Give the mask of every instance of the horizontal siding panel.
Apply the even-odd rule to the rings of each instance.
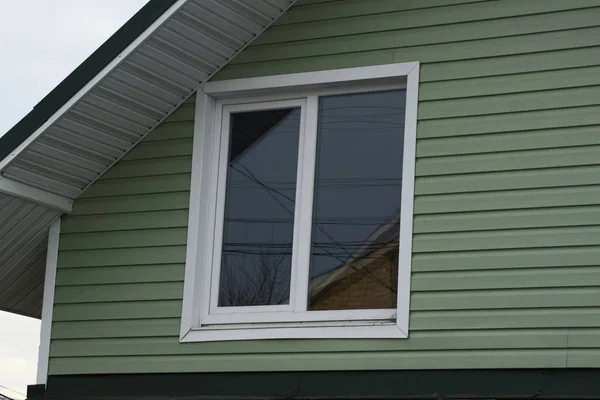
[[[600,66],[562,69],[555,71],[548,71],[506,75],[491,77],[464,79],[458,79],[449,81],[425,82],[420,84],[419,91],[419,97],[420,101],[467,98],[483,96],[490,96],[513,93],[534,92],[556,89],[583,87],[600,85]]]
[[[232,61],[231,65],[293,59],[304,57],[311,57],[335,54],[350,53],[383,49],[394,49],[396,46],[396,35],[399,33],[395,31],[385,31],[383,32],[370,32],[360,35],[328,37],[323,39],[300,41],[292,44],[285,42],[279,44],[266,46],[256,46],[252,47]]]
[[[509,329],[516,328],[521,329],[534,328],[532,329],[559,327],[568,328],[600,328],[600,308],[565,308],[543,309],[537,309],[493,310],[432,311],[424,311],[411,313],[410,322],[410,329],[426,331],[449,330]]]
[[[383,54],[393,53],[393,59],[389,61],[377,61],[366,64],[418,61],[425,63],[436,63],[460,60],[465,60],[534,53],[547,52],[577,48],[591,47],[600,45],[600,27],[544,33],[536,35],[536,40],[531,40],[530,35],[517,36],[506,38],[483,39],[476,42],[458,42],[447,44],[438,44],[401,48],[391,48],[386,44],[392,39],[385,36],[385,43],[378,39],[371,39],[378,44],[364,44],[362,38],[353,39],[366,49],[346,50],[342,46],[326,51],[324,55],[305,55],[297,52],[295,58],[271,60],[241,64],[234,64],[228,68],[228,72],[220,75],[218,79],[227,79],[236,77],[235,68],[239,70],[238,76],[242,73],[252,76],[265,74],[275,74],[322,69],[342,68],[361,65],[361,58]]]
[[[420,273],[414,273],[411,280],[411,290],[415,292],[431,291],[461,291],[491,289],[499,290],[506,289],[545,288],[559,288],[570,287],[574,288],[587,287],[600,287],[600,266],[572,267],[534,268],[522,268],[503,270],[477,270],[462,272],[453,271]]]
[[[193,97],[188,101],[187,101],[165,120],[164,123],[168,124],[169,123],[188,121],[193,122],[194,118],[195,105],[193,101],[194,99]]]
[[[556,128],[596,125],[600,124],[600,107],[596,106],[568,108],[557,110],[551,110],[524,112],[517,112],[510,114],[467,117],[422,121],[418,122],[418,138],[433,138],[485,134]]]
[[[53,321],[51,335],[53,341],[59,339],[111,338],[146,337],[178,337],[180,328],[180,318],[121,320],[99,321],[70,321],[65,322]]]
[[[416,47],[402,48],[395,48],[394,62],[405,62],[409,60],[418,60],[424,62],[436,62],[473,59],[540,52],[554,51],[558,50],[596,46],[600,45],[600,39],[596,38],[585,39],[585,35],[597,35],[600,31],[598,27],[587,28],[537,34],[535,41],[531,40],[531,35],[516,36],[504,38],[481,39],[477,43],[469,42],[460,42],[449,44],[440,44]]]
[[[160,282],[156,283],[115,284],[107,285],[85,285],[62,287],[56,287],[55,294],[55,304],[68,304],[89,303],[134,301],[157,300],[177,300],[182,298],[183,294],[183,282]]]
[[[536,229],[500,230],[456,233],[456,232],[432,234],[416,234],[413,238],[413,253],[417,253],[484,250],[499,249],[510,249],[577,246],[585,246],[600,245],[600,226],[588,226],[586,227],[569,227]]]
[[[432,311],[412,311],[410,317],[410,325],[411,333],[444,331],[455,330],[476,332],[480,330],[499,329],[517,329],[524,333],[531,329],[546,328],[550,329],[558,327],[569,328],[585,327],[594,328],[600,328],[600,308],[557,308],[555,309],[532,309],[496,310]],[[117,320],[57,322],[53,322],[52,339],[103,338],[162,337],[179,337],[180,317],[173,318]],[[224,342],[231,346],[240,346],[235,342]],[[273,340],[260,343],[275,343]],[[384,340],[376,340],[375,342],[387,342]]]
[[[182,302],[179,300],[158,300],[156,301],[129,302],[90,303],[85,304],[55,304],[53,312],[53,321],[95,321],[114,320],[160,318],[174,318],[181,317],[181,310]]]
[[[426,162],[424,158],[444,156],[454,156],[472,154],[487,154],[491,153],[524,150],[560,148],[567,148],[573,146],[591,146],[600,144],[600,137],[597,126],[586,126],[582,127],[549,129],[508,133],[498,133],[486,135],[462,136],[446,138],[420,139],[417,143],[417,151],[418,163]]]
[[[574,329],[569,331],[568,335],[569,343],[569,348],[600,348],[600,330],[596,329]]]
[[[463,42],[487,39],[496,39],[509,37],[544,33],[589,27],[598,27],[600,15],[600,8],[589,8],[565,13],[552,13],[516,18],[509,18],[452,25],[432,26],[414,29],[406,29],[405,25],[399,24],[383,31],[373,28],[379,25],[371,25],[372,30],[359,35],[354,34],[342,36],[315,38],[308,40],[302,39],[293,43],[285,42],[269,45],[253,46],[234,60],[232,64],[238,64],[304,57],[310,57],[387,48],[393,47],[411,52],[418,46],[441,45],[456,46],[460,49],[464,48]],[[456,55],[444,55],[446,59],[435,59],[436,62],[463,57],[460,52]],[[326,25],[315,25],[315,31],[331,29]],[[375,16],[378,20],[385,19],[385,16]],[[425,57],[424,61],[433,61]],[[471,58],[465,55],[464,59]],[[312,30],[309,35],[314,35]]]
[[[138,145],[121,160],[126,161],[130,161],[147,159],[158,158],[182,156],[190,156],[192,152],[193,139],[189,138],[179,139],[165,141],[143,142]]]
[[[169,228],[167,229],[152,229],[112,232],[75,233],[62,235],[60,239],[59,250],[76,250],[99,249],[133,248],[142,247],[181,246],[185,246],[187,238],[187,228]]]
[[[461,368],[468,369],[477,368],[484,364],[489,368],[534,368],[540,365],[550,368],[564,368],[566,364],[566,349],[541,349],[539,350],[504,350],[500,352],[496,350],[488,351],[458,351],[400,352],[324,353],[280,354],[222,355],[108,357],[64,358],[51,358],[49,367],[54,375],[69,374],[73,365],[77,363],[80,374],[109,372],[114,373],[205,372],[223,371],[228,372],[257,370],[262,371],[304,371],[308,369],[315,370],[372,370]]]
[[[524,170],[505,172],[498,172],[432,177],[417,177],[415,184],[415,194],[420,195],[455,193],[471,193],[489,191],[499,191],[532,188],[542,188],[570,186],[596,185],[600,183],[600,166],[586,166],[584,167],[558,168],[534,170]]]
[[[181,174],[189,173],[191,171],[192,157],[190,156],[175,157],[133,161],[126,161],[119,163],[110,169],[103,177],[103,179],[128,178],[133,177],[140,177],[164,175]]]
[[[189,172],[185,174],[152,176],[105,180],[100,180],[87,190],[82,198],[125,196],[139,194],[147,194],[188,191],[190,190],[190,182],[191,176]]]
[[[230,65],[218,74],[216,80],[232,79],[236,78],[274,75],[292,73],[307,72],[317,70],[322,70],[386,64],[394,63],[394,49],[377,50],[339,54],[329,56],[311,57],[245,64]]]
[[[185,246],[169,246],[165,247],[132,248],[118,249],[83,250],[77,251],[63,251],[59,252],[58,263],[58,268],[100,267],[105,266],[144,265],[162,264],[181,263],[185,263]]]
[[[595,206],[591,207],[569,207],[502,211],[482,212],[461,213],[447,214],[417,215],[414,219],[413,230],[414,234],[471,231],[479,231],[507,229],[537,228],[548,227],[573,226],[600,225],[600,207]]]
[[[194,126],[193,121],[182,121],[178,122],[164,123],[160,125],[151,132],[144,140],[144,142],[149,142],[191,138],[193,137],[193,130]]]
[[[593,0],[573,0],[566,2],[559,0],[546,0],[542,2],[530,2],[524,3],[518,0],[505,0],[491,7],[489,3],[483,2],[462,5],[410,11],[388,12],[382,11],[383,14],[363,15],[347,18],[292,25],[278,25],[263,34],[256,45],[299,41],[320,38],[363,34],[376,31],[387,31],[401,28],[405,29],[421,27],[433,27],[437,25],[446,25],[473,22],[486,21],[504,18],[597,6],[597,2]],[[485,26],[478,31],[484,34]],[[372,13],[377,8],[371,8]]]
[[[567,366],[570,368],[597,368],[598,363],[598,359],[600,359],[600,351],[596,348],[591,348],[589,349],[580,349],[570,350],[568,355],[567,362]]]
[[[484,192],[450,194],[440,195],[415,196],[415,215],[428,214],[498,210],[541,208],[547,207],[568,206],[599,205],[600,187],[596,186],[577,186],[575,187],[547,188]]]
[[[477,59],[481,58],[551,51],[596,46],[600,45],[599,33],[600,27],[594,27],[537,34],[534,42],[529,35],[512,36],[505,38],[498,38],[480,39],[476,42],[472,41],[419,45],[421,46],[402,47],[397,44],[402,33],[395,34],[386,32],[378,35],[372,33],[355,37],[323,40],[321,44],[313,42],[291,46],[287,43],[287,48],[299,49],[289,53],[289,58],[285,58],[286,51],[282,49],[274,49],[267,53],[273,56],[266,60],[259,57],[246,60],[237,57],[232,66],[242,66],[244,62],[248,62],[255,66],[268,62],[273,63],[298,62],[307,58],[312,61],[324,57],[332,57],[344,54],[394,48],[394,62],[417,61],[435,63],[447,61]],[[600,16],[600,11],[595,12]]]
[[[588,247],[563,247],[520,249],[511,249],[480,251],[472,251],[414,254],[412,261],[412,272],[455,271],[524,268],[583,266],[596,266],[600,257],[600,246],[590,246]]]
[[[428,82],[442,82],[447,80],[483,77],[489,77],[525,73],[557,70],[600,65],[600,47],[585,47],[587,48],[564,49],[533,53],[502,56],[497,57],[424,64],[421,67],[421,83]]]
[[[564,289],[558,290],[508,290],[480,293],[476,291],[456,292],[448,294],[436,292],[426,293],[416,293],[411,296],[411,311],[464,311],[469,310],[526,309],[563,308],[574,307],[600,307],[600,298],[598,294],[598,288],[590,289],[579,289],[575,290]],[[177,318],[181,316],[181,300],[154,300],[150,301],[137,301],[69,304],[55,304],[54,311],[54,321],[85,321],[160,318]]]
[[[573,148],[546,149],[514,152],[498,152],[479,155],[447,156],[419,159],[416,164],[416,176],[429,176],[485,172],[533,169],[593,165],[600,165],[600,146],[582,146]]]
[[[187,227],[185,228],[175,228],[155,229],[103,232],[63,234],[60,239],[59,250],[113,249],[120,248],[154,247],[186,245],[187,235]]]
[[[567,342],[567,329],[556,330],[506,331],[489,331],[475,332],[455,331],[414,333],[411,337],[411,341],[387,339],[381,340],[333,340],[311,341],[295,340],[277,341],[276,346],[270,341],[232,342],[217,342],[198,344],[180,344],[177,337],[147,338],[74,340],[53,340],[51,357],[109,356],[163,355],[188,355],[197,354],[200,348],[204,354],[226,354],[232,352],[239,354],[258,353],[349,352],[378,351],[449,350],[468,349],[496,349],[563,348]]]
[[[535,305],[548,308],[543,301],[551,301],[565,307],[569,304],[561,299],[573,300],[576,305],[596,305],[600,298],[597,294],[598,288],[580,289],[589,286],[599,286],[600,275],[597,269],[588,268],[583,270],[569,272],[567,268],[561,273],[560,269],[552,272],[529,270],[528,275],[522,271],[491,272],[485,271],[475,274],[462,274],[448,273],[429,276],[425,279],[418,275],[414,279],[414,286],[413,306],[416,311],[424,308],[423,304],[435,304],[443,309],[452,307],[453,302],[465,302],[473,305],[462,309],[485,308],[491,305],[496,308],[508,308],[502,305],[514,302],[521,305],[509,306],[515,308],[533,308],[526,300],[530,297],[536,299]],[[99,285],[57,286],[55,296],[55,304],[64,304],[157,300],[177,300],[182,298],[183,282],[166,282]],[[525,292],[518,290],[507,290],[511,288],[539,288],[545,286],[553,289],[533,290]],[[499,289],[494,292],[488,290],[482,293],[480,289]],[[445,291],[449,293],[435,294],[431,291]],[[574,289],[565,289],[564,286],[572,286]],[[461,292],[459,293],[448,292],[452,290]],[[462,276],[465,282],[459,282]],[[439,299],[447,299],[448,303]],[[448,281],[442,281],[445,276]],[[577,296],[582,296],[580,301]],[[505,286],[501,286],[503,281]],[[587,303],[591,300],[592,304]]]
[[[309,22],[313,21],[330,19],[345,18],[349,17],[409,10],[453,5],[466,4],[472,2],[482,1],[480,0],[430,0],[426,3],[399,2],[396,0],[376,0],[366,4],[364,0],[346,0],[343,8],[336,3],[329,0],[312,1],[300,0],[294,7],[279,18],[277,22],[277,26]],[[314,5],[310,7],[304,7],[308,5],[322,2],[326,4]]]
[[[473,290],[442,292],[421,292],[413,293],[411,297],[411,310],[421,311],[442,310],[472,310],[517,309],[521,308],[528,309],[539,308],[600,307],[600,287],[587,288],[515,289],[487,290]]]
[[[146,229],[174,228],[187,227],[189,213],[187,209],[173,210],[144,212],[109,214],[91,215],[65,216],[61,221],[61,233],[66,234],[92,232],[110,232],[127,230]]]
[[[429,82],[444,82],[448,80],[497,76],[544,71],[548,71],[600,65],[600,47],[585,47],[587,48],[564,49],[524,54],[515,54],[495,57],[421,64],[420,79],[421,84]],[[230,65],[216,76],[216,80],[311,71],[320,68],[346,68],[354,66],[390,63],[384,55],[389,54],[390,50],[379,50],[368,52],[364,52],[318,57],[270,62],[235,65]],[[369,64],[365,59],[365,55],[374,57],[373,62]],[[403,61],[415,61],[407,58]]]
[[[88,198],[81,198],[76,201],[70,216],[95,215],[116,214],[166,210],[188,210],[190,194],[188,190],[183,192],[167,193],[154,193],[146,195],[139,195],[112,197]]]
[[[497,114],[563,108],[596,105],[600,104],[600,86],[590,86],[570,89],[551,90],[525,93],[511,94],[459,99],[449,99],[420,102],[418,112],[420,120],[436,119],[471,116]]]
[[[56,287],[69,286],[76,287],[86,285],[105,285],[131,283],[160,282],[183,282],[184,278],[184,264],[158,264],[158,265],[124,266],[107,267],[65,268],[58,269],[56,279]]]

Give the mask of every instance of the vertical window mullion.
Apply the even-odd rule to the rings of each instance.
[[[307,97],[304,122],[304,129],[302,133],[299,155],[299,166],[298,183],[296,199],[297,203],[295,223],[298,229],[297,239],[294,246],[296,266],[295,280],[294,284],[295,288],[293,303],[295,313],[307,311],[311,242],[312,215],[315,171],[318,116],[318,96],[312,95]]]

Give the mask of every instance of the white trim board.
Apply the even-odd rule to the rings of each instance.
[[[60,217],[49,226],[44,287],[39,349],[38,356],[37,375],[36,384],[45,384],[47,380],[49,359],[51,330],[55,287],[58,253],[60,230]]]
[[[180,342],[285,338],[408,338],[412,241],[416,133],[419,75],[419,62],[395,64],[212,82],[203,85],[197,94],[189,222]],[[400,233],[400,252],[397,303],[399,308],[391,310],[373,310],[373,318],[359,310],[347,310],[347,319],[339,317],[343,312],[334,317],[324,314],[332,312],[310,311],[311,317],[306,320],[290,317],[279,318],[284,312],[266,312],[271,306],[258,313],[254,306],[247,309],[248,313],[238,313],[239,321],[221,312],[214,314],[210,304],[211,274],[213,261],[216,223],[217,216],[219,176],[214,167],[223,156],[221,124],[226,107],[238,104],[247,109],[249,103],[276,101],[306,98],[308,110],[317,108],[319,95],[325,95],[386,90],[401,87],[406,88],[406,97]],[[297,184],[314,183],[299,175]],[[313,115],[305,124],[316,125],[317,116]],[[386,315],[395,317],[395,323],[381,318]],[[300,196],[312,198],[312,189]],[[311,215],[311,209],[300,211]],[[292,308],[299,306],[291,303]],[[304,309],[303,314],[310,314]]]
[[[73,205],[73,200],[50,192],[45,191],[11,179],[6,177],[0,176],[0,193],[6,194],[44,206],[58,211],[64,213],[71,213]]]
[[[388,64],[376,66],[359,67],[302,73],[299,73],[219,81],[211,81],[204,83],[201,87],[205,93],[220,98],[234,96],[244,96],[248,94],[257,95],[264,92],[270,92],[293,91],[298,89],[309,90],[315,87],[325,88],[341,84],[347,86],[355,82],[363,82],[380,83],[392,81],[396,78],[409,76],[412,70],[419,67],[419,62]]]

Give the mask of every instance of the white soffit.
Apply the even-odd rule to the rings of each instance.
[[[45,263],[47,242],[47,227],[61,213],[37,204],[8,195],[0,194],[0,309],[38,318],[41,312]]]
[[[179,0],[172,7],[44,124],[0,163],[0,176],[56,195],[67,200],[76,198],[195,92],[200,85],[211,77],[291,6],[295,0]],[[41,308],[47,226],[64,210],[36,204],[4,193],[0,195],[0,309],[39,317]]]

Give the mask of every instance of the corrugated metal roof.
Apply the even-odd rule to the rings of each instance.
[[[113,45],[124,49],[112,61],[100,63],[106,67],[99,75],[93,74],[85,81],[80,79],[82,87],[51,115],[38,118],[39,125],[28,121],[22,142],[15,141],[13,129],[9,132],[16,147],[0,163],[1,176],[71,199],[76,198],[190,96],[205,81],[221,68],[291,5],[293,0],[180,0],[175,2],[158,17],[155,10],[147,20],[147,30],[140,36],[128,38],[132,43]],[[0,309],[32,316],[40,316],[45,259],[45,244],[48,224],[59,215],[58,211],[7,195],[0,196]],[[6,141],[0,143],[6,155]],[[141,24],[137,15],[131,21]]]

